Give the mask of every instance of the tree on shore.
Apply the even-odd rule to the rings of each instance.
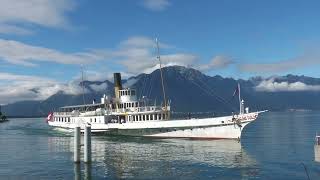
[[[5,121],[7,119],[5,115],[2,114],[2,112],[0,112],[0,120]]]
[[[7,120],[6,119],[6,116],[5,115],[1,115],[2,122],[3,121]]]

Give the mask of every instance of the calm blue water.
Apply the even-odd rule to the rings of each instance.
[[[177,140],[165,140],[142,138],[110,137],[93,137],[92,141],[93,155],[93,162],[91,166],[83,165],[77,166],[72,162],[73,138],[71,134],[61,132],[50,129],[43,119],[12,119],[8,122],[0,124],[0,179],[282,179],[308,179],[307,172],[311,179],[320,179],[320,163],[314,162],[314,137],[317,131],[320,131],[320,112],[268,113],[260,116],[258,120],[248,125],[244,131],[241,143],[229,140],[207,141]]]

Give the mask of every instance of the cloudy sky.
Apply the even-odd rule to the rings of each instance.
[[[320,77],[319,67],[320,63],[320,20],[319,1],[271,0],[245,0],[241,1],[227,0],[220,1],[204,0],[200,1],[158,0],[99,0],[93,1],[81,0],[0,0],[0,91],[0,105],[20,100],[42,100],[62,89],[68,93],[74,94],[79,93],[77,86],[82,66],[85,70],[85,78],[91,80],[106,80],[114,72],[121,72],[128,76],[135,75],[142,72],[149,73],[157,67],[155,44],[155,38],[158,37],[160,43],[161,57],[165,65],[182,65],[195,68],[209,75],[219,74],[223,76],[238,78],[247,78],[253,76],[264,76],[294,74]]]

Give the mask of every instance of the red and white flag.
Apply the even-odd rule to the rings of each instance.
[[[48,121],[46,122],[51,121],[52,121],[53,117],[53,112],[50,112],[48,115],[46,120]]]

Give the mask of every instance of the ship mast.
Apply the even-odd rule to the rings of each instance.
[[[241,95],[240,85],[238,82],[238,91],[239,105],[239,114],[242,114],[242,108]]]
[[[85,101],[84,88],[84,75],[83,70],[84,72],[83,67],[83,65],[81,65],[81,74],[82,74],[81,78],[82,84],[81,82],[82,87],[82,91],[83,103],[85,106]]]
[[[167,111],[167,106],[166,95],[165,91],[164,80],[162,70],[162,65],[160,57],[160,53],[158,39],[156,38],[157,54],[157,59],[159,60],[160,70],[159,68],[160,72],[162,87],[163,95],[164,103],[165,111]]]

